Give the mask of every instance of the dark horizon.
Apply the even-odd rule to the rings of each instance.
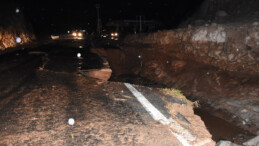
[[[39,33],[56,30],[57,31],[63,31],[65,29],[86,28],[89,31],[94,31],[96,28],[97,15],[96,4],[100,3],[100,17],[102,21],[103,27],[107,22],[117,20],[135,20],[137,16],[142,15],[147,20],[153,20],[158,21],[164,25],[163,29],[170,29],[175,28],[183,21],[187,18],[191,16],[199,7],[204,0],[194,1],[190,2],[186,0],[181,1],[177,0],[147,1],[134,1],[130,0],[124,1],[104,1],[98,0],[87,2],[82,0],[68,1],[52,1],[48,0],[42,1],[27,0],[17,1],[24,14],[27,21],[32,23],[34,30]]]

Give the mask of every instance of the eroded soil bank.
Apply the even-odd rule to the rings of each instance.
[[[99,54],[108,59],[114,75],[119,76],[128,74],[140,76],[157,83],[182,90],[184,94],[194,100],[198,100],[202,109],[206,109],[210,114],[226,120],[237,126],[256,134],[259,129],[259,106],[258,102],[259,92],[259,69],[258,65],[259,61],[258,55],[259,43],[259,27],[257,23],[252,24],[242,25],[232,27],[214,24],[210,26],[201,27],[159,32],[146,35],[136,35],[128,37],[119,45],[119,49],[92,49],[92,51]]]

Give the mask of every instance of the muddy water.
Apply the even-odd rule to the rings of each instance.
[[[239,128],[230,123],[229,123],[222,119],[214,116],[212,115],[207,111],[205,111],[201,109],[196,109],[194,110],[195,114],[199,115],[204,122],[207,128],[212,135],[212,139],[217,142],[217,141],[222,140],[228,140],[238,144],[241,144],[251,138],[255,136],[249,132]]]
[[[199,115],[204,122],[207,128],[211,134],[212,135],[212,139],[217,142],[220,140],[228,140],[233,142],[237,144],[241,144],[251,138],[255,136],[249,132],[237,127],[234,125],[224,120],[214,116],[209,113],[209,111],[206,111],[202,109],[196,109],[194,110],[195,114]],[[112,76],[110,80],[113,81],[121,82],[125,82],[142,85],[152,87],[157,87],[164,88],[167,86],[159,84],[158,84],[151,81],[142,77],[134,75],[123,75],[119,76]]]

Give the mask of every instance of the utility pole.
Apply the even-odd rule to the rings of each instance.
[[[138,17],[137,15],[137,20],[139,23],[139,33],[142,33],[142,17],[145,17],[141,15],[139,15]],[[139,17],[139,21],[138,19]]]
[[[142,26],[141,17],[143,16],[140,16],[140,34],[142,31]]]
[[[97,14],[97,33],[100,34],[100,18],[99,14],[100,4],[96,4]]]

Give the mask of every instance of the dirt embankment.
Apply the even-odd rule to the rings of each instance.
[[[259,99],[258,101],[259,93],[259,24],[249,24],[240,26],[232,27],[214,24],[210,26],[194,28],[182,29],[171,31],[166,31],[145,35],[136,35],[126,38],[119,49],[94,49],[93,51],[100,54],[108,59],[115,76],[128,74],[132,74],[141,76],[158,83],[171,87],[177,88],[184,91],[185,95],[189,97],[200,101],[202,108],[206,108],[213,114],[229,121],[234,122],[241,127],[255,133],[259,130]]]
[[[35,38],[31,28],[30,29],[29,23],[25,21],[21,8],[17,7],[17,5],[11,1],[2,6],[1,4],[0,9],[0,52],[11,50],[11,48],[16,47],[23,45],[28,44],[34,40]]]
[[[215,23],[222,23],[226,24],[231,23],[253,23],[254,21],[258,21],[259,15],[258,6],[259,8],[259,1],[257,0],[248,0],[250,1],[242,0],[204,0],[197,12],[195,13],[180,25],[181,27],[185,27],[190,24],[192,25],[199,26],[206,24]]]

